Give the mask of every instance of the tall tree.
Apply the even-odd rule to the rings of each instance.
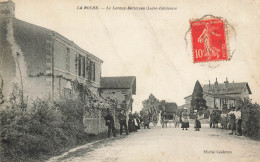
[[[150,112],[158,111],[160,108],[161,103],[160,103],[159,99],[158,99],[152,94],[150,94],[148,99],[143,101],[142,103],[143,105],[143,110],[148,110]]]
[[[197,80],[195,84],[195,86],[192,94],[191,107],[191,111],[190,111],[191,113],[195,111],[193,110],[198,110],[198,111],[207,109],[206,101],[203,97],[203,90],[201,86],[201,85],[198,80]]]

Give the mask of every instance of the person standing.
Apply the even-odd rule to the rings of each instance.
[[[178,127],[179,127],[179,118],[180,118],[176,113],[174,116],[175,122],[174,120],[175,124],[175,128]]]
[[[136,129],[140,129],[140,119],[139,115],[135,110],[134,117],[134,118],[137,124],[136,127]]]
[[[136,132],[137,131],[136,128],[134,120],[134,117],[131,111],[129,115],[128,127],[130,134],[132,132]]]
[[[226,115],[223,111],[220,116],[220,120],[221,126],[222,129],[226,129],[227,127],[227,113]]]
[[[200,131],[201,125],[200,119],[201,121],[204,117],[204,115],[201,111],[197,111],[199,112],[196,112],[195,117],[195,126],[194,124],[195,131]]]
[[[242,135],[242,131],[241,124],[242,126],[241,112],[239,108],[237,106],[235,114],[236,118],[236,135],[241,136]]]
[[[231,127],[231,133],[228,134],[233,135],[234,132],[236,127],[235,126],[236,118],[235,114],[234,107],[232,107],[230,113],[229,111],[229,116],[230,120],[229,120]]]
[[[145,112],[143,116],[144,124],[144,129],[147,129],[145,128],[150,129],[149,125],[150,123],[150,121],[149,116],[147,112]]]
[[[120,128],[120,134],[121,136],[123,131],[123,127],[124,127],[126,134],[127,135],[128,135],[128,131],[126,121],[126,117],[124,109],[123,111],[122,109],[118,117],[119,118]]]
[[[187,111],[187,108],[184,108],[184,112],[182,114],[182,126],[181,127],[184,131],[184,127],[187,131],[189,127],[189,115]]]
[[[116,137],[115,126],[113,125],[115,125],[113,117],[110,112],[108,108],[107,110],[107,113],[105,117],[104,116],[106,123],[107,128],[108,126],[108,134],[107,136],[109,139],[110,135],[112,129],[112,133],[114,137]]]

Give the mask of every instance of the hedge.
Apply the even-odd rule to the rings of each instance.
[[[242,119],[242,129],[243,135],[254,138],[255,139],[260,139],[259,131],[260,125],[260,108],[259,104],[255,103],[253,103],[249,100],[245,100],[241,105]]]
[[[35,161],[32,159],[37,159],[46,156],[51,156],[60,151],[92,140],[92,138],[97,138],[96,135],[87,134],[84,130],[83,120],[84,108],[83,102],[79,99],[75,99],[62,97],[54,101],[50,99],[38,99],[34,101],[32,105],[26,108],[22,108],[18,101],[20,97],[12,97],[12,98],[8,105],[0,105],[4,108],[0,110],[1,128],[2,148],[1,157],[3,157],[2,161]]]

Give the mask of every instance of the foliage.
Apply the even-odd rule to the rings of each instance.
[[[206,119],[208,119],[210,115],[210,111],[208,110],[204,110],[203,112],[205,120]]]
[[[206,102],[206,101],[203,97],[203,90],[200,83],[198,82],[200,81],[196,81],[194,89],[192,94],[191,107],[190,113],[193,113],[194,111],[195,110],[202,111],[206,109],[207,109]]]
[[[242,102],[240,108],[241,106],[242,120],[242,127],[243,133],[246,137],[247,136],[254,138],[260,138],[259,130],[260,126],[260,105],[256,103],[253,104],[250,100],[244,100],[246,101]]]
[[[79,97],[75,97],[73,98],[62,96],[56,99],[37,99],[25,109],[21,105],[20,97],[21,93],[20,89],[15,85],[7,104],[1,105],[0,115],[1,125],[2,151],[1,155],[5,158],[0,160],[5,161],[26,161],[29,159],[37,159],[43,155],[52,155],[66,148],[74,146],[83,143],[92,139],[96,136],[88,134],[84,131],[83,118],[84,114],[91,108],[96,109],[103,109],[106,102],[111,103],[111,100],[103,102],[89,98],[85,100]],[[86,89],[84,90],[90,93],[88,95],[94,95]]]
[[[148,111],[150,112],[159,111],[161,106],[161,102],[152,94],[150,94],[148,99],[143,101],[142,103],[143,105],[143,111],[149,110]]]

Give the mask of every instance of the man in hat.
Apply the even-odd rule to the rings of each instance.
[[[231,133],[228,134],[233,135],[234,132],[236,127],[235,126],[236,118],[235,113],[235,109],[236,108],[232,107],[230,112],[228,113],[229,115],[230,120],[229,120],[231,127]]]
[[[120,135],[122,135],[123,127],[124,127],[126,134],[127,135],[128,135],[128,131],[126,121],[126,117],[124,109],[123,111],[122,109],[118,117],[119,118],[120,128]]]
[[[113,116],[112,116],[110,111],[108,107],[107,112],[107,113],[105,117],[104,116],[106,123],[107,128],[108,126],[108,137],[109,139],[110,135],[112,129],[113,136],[116,137],[115,126],[113,125],[115,125],[114,121]]]

